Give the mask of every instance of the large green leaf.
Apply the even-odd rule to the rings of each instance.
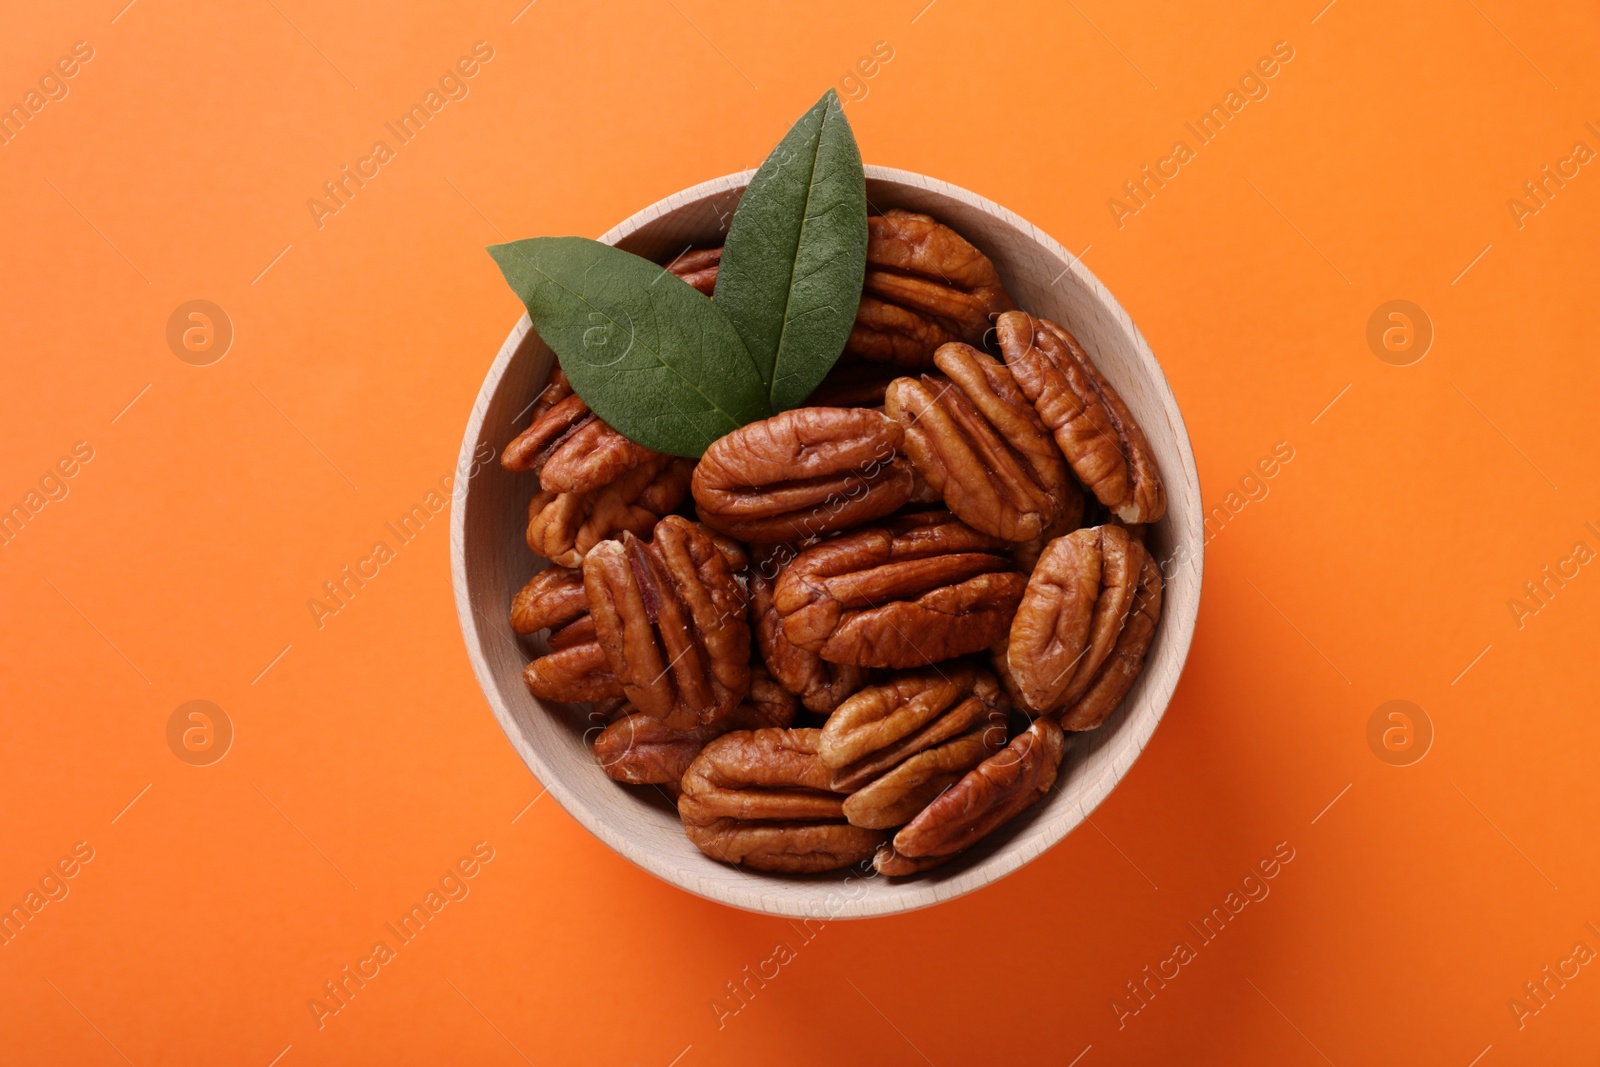
[[[526,305],[535,330],[557,355],[575,390],[598,416],[636,443],[664,452],[697,458],[711,442],[744,424],[770,415],[763,379],[729,319],[711,301],[662,267],[612,246],[579,237],[539,237],[488,248],[510,285]]]
[[[865,183],[860,153],[835,92],[830,89],[792,128],[757,171],[734,214],[721,259],[714,300],[736,327],[766,384],[769,408],[775,412],[802,404],[840,356],[855,319],[865,273],[867,238]]]

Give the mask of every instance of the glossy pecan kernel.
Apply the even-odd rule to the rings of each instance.
[[[551,371],[550,379],[533,408],[530,424],[502,453],[501,464],[509,471],[539,472],[541,489],[550,493],[581,493],[594,490],[615,480],[659,453],[635,444],[594,415],[583,400],[576,394],[558,364]]]
[[[615,780],[633,784],[677,784],[706,743],[730,731],[790,726],[798,709],[795,698],[758,669],[752,678],[749,698],[718,723],[685,731],[670,730],[658,719],[624,707],[624,714],[601,731],[593,744],[595,755],[605,773]]]
[[[930,366],[936,348],[952,340],[980,345],[994,315],[1014,306],[990,260],[953,230],[926,215],[893,209],[868,219],[868,257],[863,294],[845,353],[878,362],[913,368]]]
[[[866,671],[856,665],[828,663],[815,652],[799,649],[783,635],[781,618],[773,605],[773,589],[778,572],[799,553],[791,545],[764,546],[757,552],[748,576],[752,630],[758,651],[773,679],[787,691],[797,696],[809,711],[827,715],[863,685]]]
[[[953,856],[968,848],[1042,799],[1053,785],[1065,750],[1065,736],[1053,719],[1040,718],[997,754],[990,756],[935,799],[894,835],[891,852],[880,852],[874,863],[881,874],[902,873],[905,866],[925,870],[932,858]]]
[[[1058,446],[1004,364],[958,341],[939,347],[934,362],[944,376],[901,377],[888,388],[884,412],[905,428],[905,450],[928,485],[940,493],[949,509],[974,529],[1010,541],[1026,541],[1039,535],[1070,509],[1082,510],[1079,492]]]
[[[622,539],[603,542],[590,551],[583,566],[587,597],[600,643],[626,695],[638,710],[679,731],[712,724],[730,713],[746,697],[750,682],[750,632],[746,617],[746,594],[710,531],[675,514],[658,522],[649,543],[625,533]]]
[[[1035,566],[1009,632],[1005,652],[1005,668],[1025,710],[1033,714],[1052,714],[1083,695],[1115,646],[1134,601],[1134,594],[1149,553],[1118,526],[1105,525],[1077,531],[1051,542]]]
[[[745,425],[712,443],[696,466],[691,486],[700,520],[718,531],[752,542],[789,542],[850,527],[888,515],[905,503],[912,489],[911,465],[900,452],[901,427],[878,412],[867,408],[804,407],[787,410],[773,417]]]
[[[591,415],[590,419],[566,435],[544,464],[540,473],[540,489],[557,493],[590,491],[604,486],[660,454],[630,440],[597,417]]]
[[[533,659],[524,669],[524,679],[531,692],[542,699],[566,703],[606,701],[622,696],[622,688],[599,645],[588,607],[581,571],[552,566],[536,574],[514,598],[510,620],[515,633],[526,635],[547,629],[546,653]]]
[[[524,669],[524,680],[533,694],[541,699],[566,703],[596,702],[622,696],[622,685],[611,669],[604,651],[593,638],[563,647],[533,660]]]
[[[560,651],[577,645],[596,641],[597,637],[592,616],[586,610],[583,614],[570,622],[552,630],[546,639],[550,652]]]
[[[1007,735],[1005,723],[980,725],[952,739],[917,752],[851,794],[843,804],[843,813],[852,825],[880,829],[903,825],[983,760],[1004,747]]]
[[[869,858],[885,838],[883,832],[852,826],[843,819],[844,796],[829,789],[830,770],[816,755],[820,732],[814,729],[761,729],[728,733],[706,745],[684,774],[678,810],[689,839],[710,857],[764,871],[803,873],[839,869]]]
[[[857,790],[915,754],[977,728],[996,730],[1001,745],[1006,737],[1006,701],[994,676],[965,662],[950,668],[900,673],[883,684],[862,689],[840,705],[823,726],[819,756],[834,770],[833,787],[845,791]]]
[[[535,575],[515,596],[511,606],[510,621],[514,632],[525,636],[546,628],[557,629],[588,612],[581,571],[569,568],[549,567]]]
[[[892,842],[886,842],[879,847],[874,857],[874,868],[877,873],[889,877],[905,877],[914,875],[948,862],[953,856],[938,856],[913,858],[902,855],[895,850]]]
[[[1025,577],[1012,571],[1003,541],[977,532],[945,512],[923,512],[897,517],[884,523],[839,535],[804,551],[780,573],[773,602],[783,621],[784,635],[797,647],[816,652],[827,661],[870,667],[915,668],[987,648],[1004,636],[1025,585]]]
[[[505,469],[516,472],[537,471],[547,457],[552,444],[574,425],[591,414],[586,404],[577,396],[559,364],[553,364],[545,386],[534,402],[529,426],[501,451],[500,462]]]
[[[1120,705],[1140,673],[1159,620],[1162,601],[1162,584],[1159,566],[1146,551],[1142,560],[1137,593],[1112,651],[1080,694],[1074,696],[1060,714],[1061,725],[1066,729],[1075,731],[1092,729],[1102,724]]]
[[[1126,405],[1071,334],[1053,322],[1018,311],[1002,314],[997,321],[998,342],[1016,381],[1034,405],[1083,484],[1120,519],[1129,523],[1148,523],[1159,519],[1166,509],[1164,487],[1147,439]]]
[[[687,497],[693,462],[682,458],[657,455],[599,489],[580,493],[555,493],[540,491],[530,500],[526,539],[531,550],[562,567],[579,567],[586,553],[597,543],[628,533],[645,533],[663,516],[680,506]]]

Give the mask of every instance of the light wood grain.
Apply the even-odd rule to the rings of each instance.
[[[520,675],[532,652],[512,634],[506,617],[512,597],[540,565],[525,544],[526,507],[538,479],[489,465],[455,485],[451,533],[452,571],[458,611],[471,663],[496,719],[534,776],[569,813],[615,851],[664,880],[702,896],[748,910],[792,917],[846,918],[885,915],[926,907],[977,889],[1024,866],[1077,827],[1112,790],[1147,744],[1174,691],[1190,645],[1199,604],[1204,536],[1198,477],[1183,419],[1159,365],[1130,317],[1087,268],[1050,237],[1004,208],[956,186],[909,172],[867,166],[868,197],[875,211],[896,207],[926,212],[952,226],[992,258],[1019,307],[1064,324],[1077,336],[1144,427],[1167,487],[1168,511],[1151,532],[1150,546],[1166,577],[1163,614],[1142,674],[1118,711],[1099,729],[1074,736],[1052,797],[960,859],[919,878],[897,882],[854,874],[793,878],[751,872],[711,861],[687,841],[671,807],[613,783],[597,767],[581,720],[570,709],[545,707],[526,690]],[[751,171],[707,181],[644,209],[601,239],[661,262],[691,247],[719,244]],[[512,330],[490,368],[467,424],[459,469],[466,471],[483,443],[497,452],[526,424],[526,410],[547,377],[553,358],[524,317]]]

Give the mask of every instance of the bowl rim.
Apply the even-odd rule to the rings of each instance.
[[[944,881],[902,881],[893,897],[864,896],[825,916],[830,919],[881,917],[906,913],[943,903],[997,882],[1037,859],[1076,829],[1125,778],[1165,715],[1190,653],[1204,577],[1203,506],[1196,509],[1185,529],[1174,530],[1173,545],[1188,547],[1185,569],[1192,569],[1192,594],[1176,619],[1164,609],[1162,622],[1173,645],[1173,665],[1149,695],[1151,714],[1121,724],[1132,753],[1115,760],[1111,773],[1102,773],[1073,804],[1035,815],[1036,833],[1031,841],[1010,841],[1003,862],[964,871]],[[537,781],[582,826],[620,856],[672,886],[702,898],[754,913],[795,918],[824,916],[791,910],[755,885],[743,894],[697,881],[620,831],[618,821],[592,810],[567,788],[560,773],[524,737],[485,660],[474,649],[484,642],[483,619],[471,601],[466,564],[466,502],[473,479],[457,475],[452,490],[450,549],[453,591],[464,643],[479,687],[503,733]],[[1080,286],[1127,330],[1136,360],[1169,423],[1185,478],[1194,485],[1200,502],[1199,479],[1187,427],[1164,371],[1140,330],[1116,298],[1078,258],[1048,234],[1004,206],[961,187],[919,173],[875,165],[865,165],[865,178],[894,182],[960,200],[1021,232],[1064,262]],[[700,182],[654,202],[615,225],[597,240],[612,245],[657,219],[706,198],[742,190],[756,173],[752,168]],[[456,471],[470,471],[490,403],[532,326],[525,311],[503,342],[484,378],[465,429]],[[818,881],[817,900],[836,892],[839,882]]]

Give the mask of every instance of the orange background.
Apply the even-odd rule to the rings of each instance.
[[[17,504],[78,440],[94,455],[0,552],[5,619],[0,905],[18,902],[81,840],[95,854],[0,954],[0,1061],[31,1064],[716,1063],[1482,1063],[1565,1063],[1600,1040],[1600,967],[1583,967],[1521,1021],[1507,1004],[1600,926],[1594,647],[1600,580],[1586,565],[1520,627],[1506,602],[1600,527],[1594,417],[1600,174],[1588,165],[1520,228],[1506,202],[1600,126],[1595,12],[1479,0],[1242,3],[1212,13],[1155,3],[1000,6],[966,0],[730,6],[692,0],[593,5],[547,0],[333,10],[304,0],[94,2],[12,13],[0,41],[0,103],[18,101],[81,39],[95,55],[0,153],[4,221],[0,505]],[[541,796],[480,698],[456,627],[443,514],[320,630],[306,604],[452,468],[482,373],[520,310],[482,248],[506,237],[599,232],[663,195],[756,162],[828,84],[842,91],[866,160],[940,176],[1010,207],[1084,255],[1150,339],[1182,405],[1211,507],[1282,440],[1295,456],[1208,544],[1204,602],[1187,671],[1153,745],[1089,825],[1007,881],[926,913],[823,928],[805,943],[790,924],[697,900],[629,866]],[[1295,55],[1220,135],[1119,229],[1106,203],[1281,40]],[[320,230],[306,205],[480,39],[495,54],[447,107]],[[320,1028],[309,1003],[480,840],[495,850],[469,889]],[[1113,1001],[1171,950],[1280,841],[1296,858],[1121,1029]],[[196,297],[225,308],[236,337],[220,363],[189,366],[166,345],[168,315]],[[1368,348],[1367,317],[1395,297],[1422,306],[1437,334],[1424,360],[1396,368]],[[191,767],[167,746],[168,717],[193,698],[222,707],[237,735],[221,762]],[[1393,698],[1419,704],[1436,735],[1420,763],[1393,767],[1368,746],[1368,717]],[[722,1023],[711,1004],[782,940],[796,956]],[[842,80],[882,40],[894,56],[863,81]]]

